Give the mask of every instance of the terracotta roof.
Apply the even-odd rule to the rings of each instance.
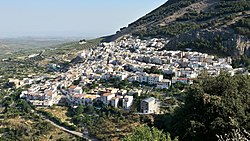
[[[53,92],[52,91],[48,91],[47,94],[48,96],[52,96],[53,94]]]
[[[105,93],[101,96],[109,96],[113,94],[110,93]]]
[[[82,94],[74,94],[73,97],[78,98],[82,98],[86,95]]]
[[[74,89],[78,86],[70,86],[70,89]]]
[[[96,99],[96,98],[100,96],[98,95],[85,95],[84,98]]]
[[[119,97],[113,97],[112,100],[119,99],[121,98]]]

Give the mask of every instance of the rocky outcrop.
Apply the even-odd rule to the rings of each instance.
[[[248,56],[249,58],[250,56],[250,41],[247,37],[239,35],[237,35],[235,39],[236,39],[236,45],[235,47],[236,51],[240,54],[238,55],[243,55],[243,54]]]
[[[166,45],[166,49],[178,49],[178,45],[181,43],[193,42],[199,40],[204,40],[208,41],[212,43],[216,38],[220,38],[221,39],[221,43],[226,49],[227,47],[227,54],[228,54],[236,58],[241,56],[242,55],[246,55],[250,57],[250,40],[245,36],[239,35],[234,33],[232,30],[228,29],[218,29],[210,30],[204,29],[202,30],[196,30],[186,33],[179,35],[170,39],[169,43]]]

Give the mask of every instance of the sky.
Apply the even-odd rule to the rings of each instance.
[[[113,34],[122,27],[126,26],[164,3],[167,0],[0,0],[0,37],[14,37],[33,36],[44,37],[48,36],[67,37],[75,36],[77,37],[81,36],[86,37],[95,37]]]

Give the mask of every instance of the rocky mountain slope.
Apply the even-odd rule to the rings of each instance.
[[[194,50],[211,53],[217,53],[221,55],[227,55],[239,58],[242,56],[246,56],[250,57],[250,0],[168,0],[167,2],[158,8],[131,24],[127,27],[123,28],[110,38],[111,40],[115,40],[125,35],[131,34],[142,38],[151,37],[161,37],[168,38],[169,42],[164,49],[180,49],[191,48]]]

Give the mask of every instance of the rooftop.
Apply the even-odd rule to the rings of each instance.
[[[155,101],[155,98],[153,97],[149,97],[151,98],[147,98],[142,101],[149,102]]]
[[[73,97],[78,98],[83,98],[84,96],[84,94],[74,94]]]
[[[101,96],[97,95],[85,95],[84,98],[95,99]]]
[[[78,86],[70,86],[70,89],[74,89]]]
[[[101,96],[109,96],[113,94],[110,93],[105,93]]]

